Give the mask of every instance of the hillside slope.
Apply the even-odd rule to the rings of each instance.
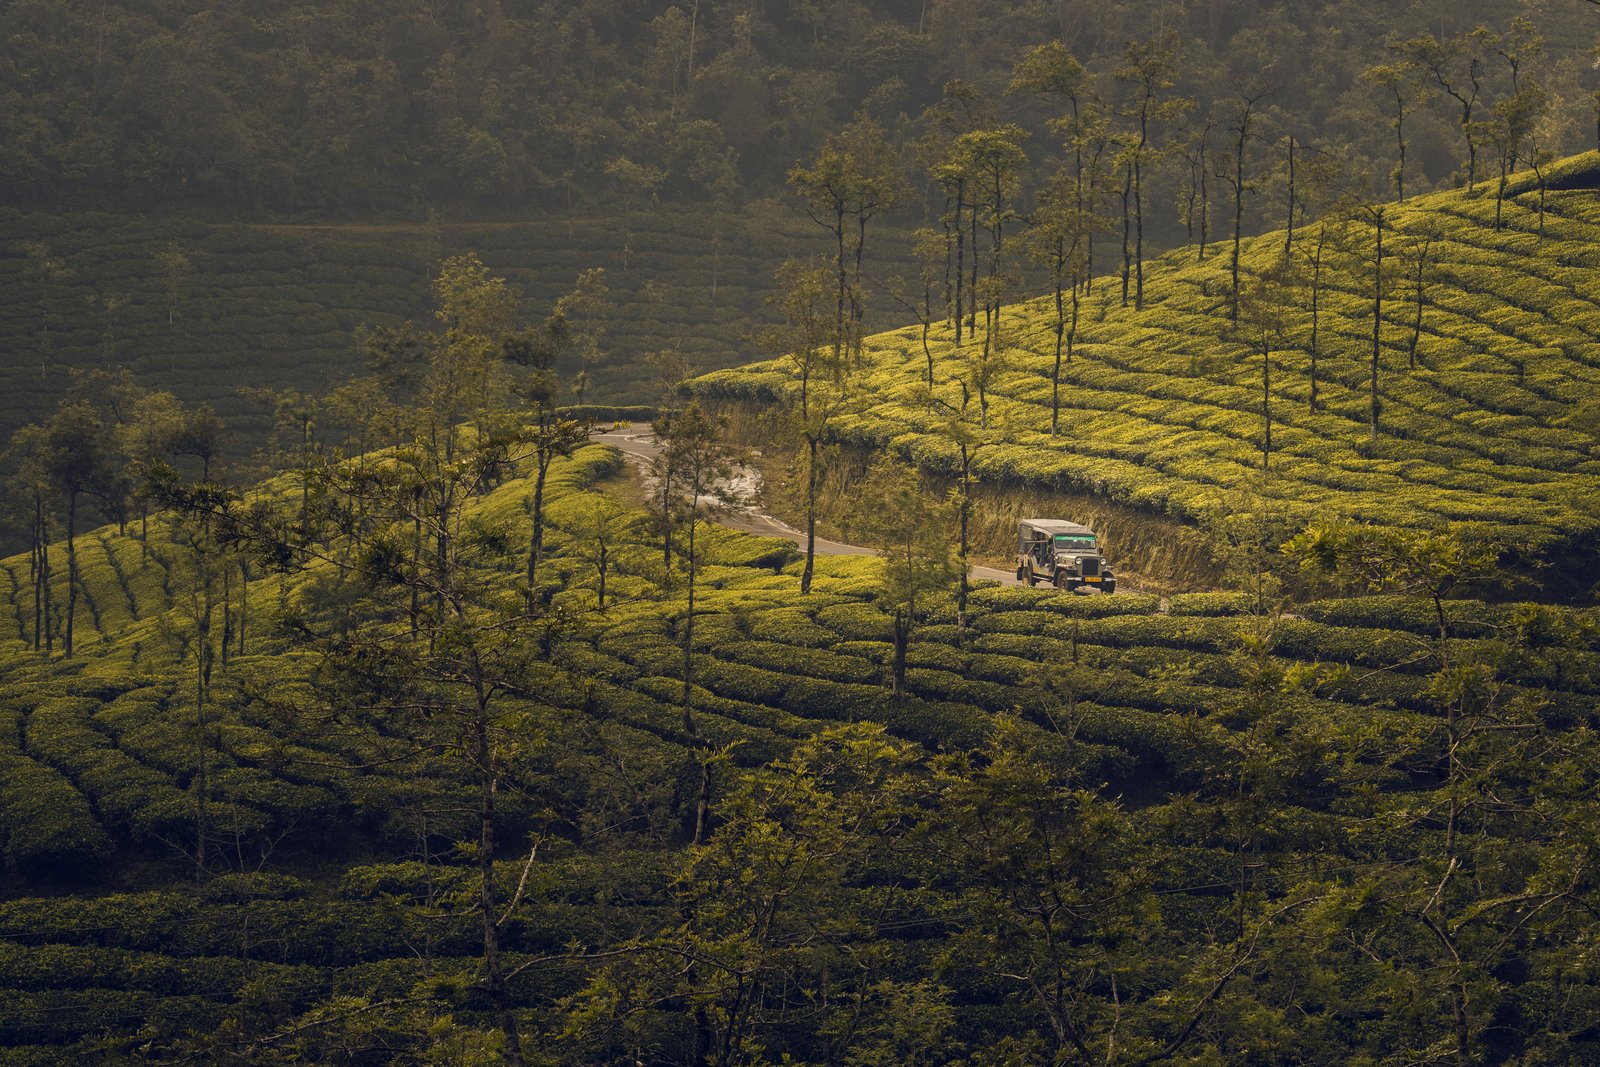
[[[1027,894],[1057,893],[1074,902],[1066,969],[1088,1041],[1193,1066],[1246,1059],[1270,1017],[1276,1052],[1310,1062],[1377,1062],[1397,1048],[1415,1058],[1457,1032],[1448,993],[1464,967],[1475,984],[1466,1024],[1473,1048],[1594,1049],[1589,1000],[1600,981],[1565,962],[1594,938],[1595,737],[1590,726],[1600,679],[1594,610],[1449,601],[1446,640],[1428,603],[1388,596],[1300,605],[1290,617],[1241,595],[1078,597],[1047,590],[977,588],[963,630],[950,596],[932,596],[910,643],[905,693],[891,693],[892,626],[872,558],[825,557],[806,597],[790,545],[704,527],[689,718],[684,708],[684,581],[639,513],[614,513],[609,610],[596,612],[590,511],[616,455],[594,447],[554,466],[548,487],[546,658],[557,683],[505,697],[499,728],[518,757],[497,786],[503,844],[491,873],[502,893],[510,1008],[550,1062],[635,1063],[637,1042],[663,1063],[687,1059],[695,1003],[718,1005],[747,966],[770,975],[747,1022],[749,1039],[818,1063],[836,1046],[814,1018],[895,1017],[913,994],[934,1035],[845,1037],[905,1063],[932,1039],[947,1059],[1017,1039],[1022,1063],[1048,1061],[1049,1013],[1016,975],[1062,932]],[[152,1058],[234,1063],[446,1061],[465,1043],[492,1053],[497,1025],[483,993],[474,814],[482,798],[471,762],[430,723],[430,691],[393,674],[374,676],[424,707],[343,686],[361,652],[292,640],[297,618],[382,632],[386,620],[357,614],[371,560],[340,556],[237,584],[214,574],[214,640],[242,645],[215,663],[199,711],[195,559],[172,524],[84,534],[78,657],[31,651],[26,557],[3,560],[17,626],[0,641],[0,1064],[148,1063]],[[520,468],[469,505],[474,584],[510,591],[520,576],[530,482]],[[610,997],[645,998],[675,971],[659,962],[688,952],[726,979],[636,1016],[619,1039]],[[1425,905],[1459,917],[1469,963],[1450,963],[1410,916]],[[713,775],[710,846],[689,843],[701,773]],[[1475,874],[1438,883],[1458,819],[1472,846],[1451,858]],[[1498,778],[1479,798],[1445,763]],[[214,844],[201,878],[192,859],[201,817]],[[1462,712],[1439,676],[1453,665],[1472,702]],[[57,608],[64,602],[64,545],[53,545]],[[1507,1013],[1531,1020],[1526,1040],[1501,1034]],[[259,491],[297,501],[294,475]],[[1250,981],[1219,985],[1217,973],[1248,966]]]
[[[1271,454],[1264,477],[1263,360],[1249,333],[1231,327],[1228,244],[1177,250],[1147,267],[1144,310],[1123,306],[1116,278],[1098,278],[1084,303],[1073,358],[1061,366],[1060,433],[1049,435],[1055,313],[1051,297],[1003,309],[1000,370],[989,390],[988,424],[973,466],[978,478],[1083,492],[1190,521],[1203,521],[1238,508],[1241,492],[1291,517],[1339,515],[1359,521],[1410,526],[1462,521],[1491,523],[1528,559],[1591,567],[1600,513],[1600,178],[1600,161],[1592,153],[1553,167],[1542,226],[1531,175],[1517,175],[1497,230],[1493,186],[1424,196],[1386,207],[1378,430],[1371,435],[1374,228],[1369,217],[1330,227],[1319,279],[1316,407],[1311,406],[1310,255],[1320,226],[1306,224],[1297,235],[1292,284],[1269,292],[1281,332],[1270,344]],[[913,457],[928,469],[953,471],[957,450],[938,430],[946,418],[929,410],[920,329],[911,326],[867,339],[859,407],[835,422],[840,438]],[[777,360],[708,375],[697,386],[709,398],[766,404],[790,394],[796,385],[789,361]],[[929,352],[937,392],[947,404],[960,402],[959,380],[973,381],[979,344],[953,345],[946,322],[932,330]],[[1245,292],[1280,256],[1286,236],[1280,231],[1245,241],[1241,261]],[[1415,296],[1416,260],[1424,261],[1420,329]],[[975,386],[968,422],[978,422]]]
[[[431,310],[433,273],[443,257],[472,251],[523,291],[526,321],[539,324],[585,269],[604,268],[610,293],[602,319],[601,353],[585,401],[611,404],[649,402],[657,390],[643,357],[674,348],[700,371],[729,366],[751,357],[747,336],[768,318],[764,303],[772,273],[785,258],[821,248],[818,228],[770,205],[756,204],[742,210],[663,209],[622,216],[429,223],[252,225],[80,213],[55,216],[0,211],[0,441],[29,418],[41,418],[68,387],[70,369],[127,368],[148,388],[170,390],[187,402],[209,402],[251,444],[257,443],[269,413],[237,396],[240,385],[318,391],[361,370],[355,332],[361,325],[397,325]],[[887,230],[880,241],[884,256],[898,255],[910,238]]]

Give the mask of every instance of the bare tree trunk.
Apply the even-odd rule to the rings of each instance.
[[[1133,167],[1133,187],[1135,230],[1134,281],[1134,305],[1136,310],[1143,310],[1143,283],[1142,260],[1143,237],[1142,198],[1142,167],[1139,159],[1136,155]]]
[[[528,612],[532,613],[536,599],[537,569],[542,557],[543,525],[543,499],[547,474],[554,455],[549,449],[541,449],[536,458],[536,474],[532,505],[532,528],[526,567],[527,597],[526,603]]]
[[[1125,180],[1121,191],[1122,211],[1122,231],[1121,304],[1124,308],[1129,304],[1132,254],[1130,240],[1131,218],[1132,168],[1131,163],[1125,170]]]
[[[808,454],[807,465],[806,530],[805,561],[801,578],[800,589],[801,595],[808,595],[811,591],[814,569],[819,441],[815,433],[808,432],[806,436]]]
[[[1369,438],[1376,441],[1379,425],[1379,378],[1381,343],[1383,236],[1384,218],[1381,211],[1374,215],[1376,226],[1376,244],[1374,278],[1372,345],[1370,367],[1370,415]]]
[[[909,639],[910,622],[908,610],[902,608],[895,612],[893,630],[892,695],[897,698],[904,696],[907,650]]]
[[[970,583],[968,559],[970,516],[970,456],[968,447],[964,442],[961,447],[962,455],[962,497],[959,511],[958,580],[957,613],[957,642],[959,647],[965,647],[967,611]]]
[[[480,684],[475,718],[473,723],[475,754],[480,780],[480,839],[478,843],[479,904],[482,915],[482,937],[485,990],[500,1027],[505,1046],[502,1055],[506,1064],[521,1067],[524,1061],[517,1020],[510,1007],[501,963],[493,865],[494,861],[496,813],[495,795],[497,786],[492,748],[489,736],[488,701]]]
[[[971,207],[971,241],[972,251],[970,271],[969,298],[969,314],[968,329],[969,339],[976,331],[976,321],[979,262],[977,252],[978,206],[975,201]]]
[[[74,651],[74,632],[75,610],[78,591],[79,577],[76,555],[75,530],[77,491],[73,490],[68,492],[68,505],[66,534],[68,557],[68,596],[64,640],[64,656],[70,659]]]
[[[954,221],[956,260],[954,295],[954,342],[958,347],[962,342],[962,332],[964,312],[965,242],[964,220],[961,215],[964,210],[964,181],[958,181]]]

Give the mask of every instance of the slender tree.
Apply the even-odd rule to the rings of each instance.
[[[791,363],[798,383],[798,395],[791,414],[804,449],[806,530],[805,556],[800,589],[802,596],[810,593],[813,580],[818,489],[823,470],[822,452],[832,422],[850,399],[850,360],[836,361],[837,347],[829,346],[830,332],[827,311],[828,270],[790,260],[778,272],[779,291],[773,302],[782,318],[782,326],[766,336],[768,347]]]
[[[830,138],[810,167],[796,167],[789,173],[789,182],[800,196],[807,215],[828,232],[834,245],[836,280],[834,342],[836,359],[847,352],[859,361],[865,305],[861,286],[866,227],[870,220],[893,208],[903,196],[904,187],[880,126],[868,119],[860,119]]]
[[[1066,189],[1058,178],[1041,193],[1039,206],[1030,218],[1025,243],[1029,257],[1045,266],[1049,273],[1053,297],[1054,319],[1050,433],[1054,437],[1059,431],[1061,373],[1063,362],[1071,363],[1081,310],[1081,285],[1087,272],[1089,235],[1095,220],[1081,210],[1075,189]]]
[[[503,350],[507,361],[523,370],[523,378],[514,386],[519,398],[530,411],[531,421],[525,432],[533,453],[533,485],[528,504],[531,527],[525,567],[526,609],[532,614],[539,596],[539,566],[544,556],[545,494],[550,468],[556,459],[571,455],[589,436],[591,426],[587,420],[564,417],[558,409],[558,364],[570,337],[567,321],[559,303],[540,331],[520,331],[505,338]]]
[[[1397,151],[1396,163],[1391,172],[1391,180],[1396,191],[1396,200],[1405,200],[1405,174],[1408,145],[1405,121],[1416,105],[1406,73],[1400,66],[1379,64],[1368,68],[1363,74],[1363,79],[1378,89],[1390,116],[1390,126],[1395,138]]]
[[[1272,451],[1272,353],[1282,347],[1289,323],[1289,305],[1294,283],[1294,266],[1291,258],[1285,254],[1253,278],[1241,295],[1240,322],[1240,340],[1261,357],[1261,412],[1263,417],[1262,472],[1269,471]]]
[[[76,605],[82,591],[76,543],[80,510],[86,499],[104,493],[104,487],[112,478],[110,443],[107,429],[88,403],[76,402],[63,405],[43,425],[44,474],[65,505],[68,584],[63,636],[63,652],[68,659],[74,655]]]
[[[698,845],[706,836],[714,755],[693,714],[693,661],[697,584],[700,562],[698,532],[702,514],[732,500],[729,482],[739,453],[726,439],[726,417],[707,414],[694,399],[658,429],[661,451],[655,467],[674,471],[675,510],[684,516],[685,535],[681,542],[686,582],[686,608],[681,627],[682,671],[682,715],[684,732],[700,754],[701,780],[696,804],[692,840]]]
[[[1443,40],[1429,35],[1423,35],[1390,45],[1390,51],[1397,57],[1401,69],[1408,70],[1420,82],[1419,92],[1433,86],[1453,100],[1458,110],[1458,125],[1464,139],[1468,157],[1467,164],[1468,191],[1474,191],[1477,177],[1478,123],[1472,118],[1483,87],[1485,50],[1492,46],[1491,36],[1486,28],[1480,27],[1465,36]]]
[[[1178,119],[1195,104],[1190,98],[1169,95],[1177,83],[1180,61],[1178,38],[1174,31],[1152,40],[1128,43],[1114,77],[1129,84],[1129,93],[1122,116],[1133,128],[1126,151],[1129,182],[1132,197],[1134,306],[1138,311],[1143,309],[1144,210],[1143,187],[1147,158],[1154,154],[1152,145],[1156,126]]]
[[[1240,264],[1245,196],[1254,189],[1246,174],[1247,150],[1252,135],[1251,127],[1260,103],[1277,90],[1273,88],[1258,86],[1239,90],[1236,95],[1236,106],[1227,128],[1232,135],[1232,167],[1219,170],[1218,176],[1228,184],[1232,191],[1233,207],[1233,238],[1230,262],[1230,323],[1236,326],[1238,321],[1240,290]]]
[[[890,459],[876,465],[862,485],[849,526],[881,550],[878,601],[880,609],[892,616],[893,656],[891,671],[893,696],[904,695],[907,651],[917,622],[929,596],[949,588],[953,576],[948,532],[953,509],[949,501],[941,503],[930,500],[915,469]]]

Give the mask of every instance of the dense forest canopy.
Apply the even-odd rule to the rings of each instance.
[[[921,117],[954,79],[1034,133],[1029,151],[1052,156],[1060,139],[1045,132],[1046,110],[1023,98],[1003,98],[1012,69],[1031,47],[1056,39],[1102,78],[1101,93],[1121,112],[1132,87],[1114,76],[1129,44],[1176,36],[1174,91],[1199,105],[1155,133],[1172,146],[1216,125],[1238,93],[1263,89],[1263,130],[1349,155],[1381,186],[1394,161],[1384,85],[1367,71],[1394,59],[1386,45],[1426,35],[1447,43],[1476,39],[1474,86],[1483,118],[1518,76],[1511,53],[1521,37],[1539,37],[1520,73],[1536,73],[1552,98],[1557,152],[1581,147],[1590,106],[1594,12],[1581,3],[1443,2],[1139,3],[794,0],[423,3],[200,3],[193,0],[142,0],[86,6],[53,0],[21,0],[0,13],[0,190],[9,204],[232,212],[299,212],[365,215],[454,211],[590,211],[643,201],[743,200],[780,192],[788,169],[856,114],[874,118],[905,151],[926,129]],[[1409,134],[1416,186],[1452,181],[1465,157],[1453,85],[1417,81]]]

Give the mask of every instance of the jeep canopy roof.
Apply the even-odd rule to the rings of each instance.
[[[1094,531],[1089,527],[1069,521],[1048,519],[1022,519],[1019,523],[1019,528],[1022,538],[1028,539],[1036,535],[1040,537],[1053,537],[1059,535],[1071,535],[1081,537],[1095,537]]]

